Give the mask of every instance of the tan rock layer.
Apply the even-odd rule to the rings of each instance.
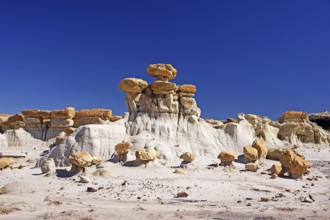
[[[148,87],[148,83],[145,81],[141,79],[135,78],[124,78],[119,84],[119,88],[123,91],[127,93],[141,93],[144,89]]]
[[[165,80],[169,79],[170,80],[175,78],[177,73],[177,70],[170,64],[149,64],[147,68],[147,72],[150,76],[157,77],[159,78],[157,79],[162,79],[162,77],[164,77],[163,79]]]

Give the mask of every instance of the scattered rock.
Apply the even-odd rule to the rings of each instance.
[[[247,171],[256,172],[259,168],[259,163],[255,162],[256,163],[249,163],[245,164],[245,168]]]
[[[87,192],[96,192],[99,191],[95,188],[91,187],[87,187]]]
[[[176,169],[175,169],[174,173],[177,174],[184,174],[184,170],[182,169],[178,169],[180,168]]]
[[[84,175],[81,175],[80,178],[80,182],[83,183],[87,183],[91,182],[90,178]]]
[[[269,198],[265,197],[261,197],[260,202],[269,202],[271,200]]]
[[[176,198],[187,198],[188,196],[189,195],[185,192],[181,192],[177,193],[177,194]]]
[[[258,158],[258,153],[257,149],[250,146],[247,146],[243,148],[244,156],[246,158],[252,161],[256,161]]]
[[[187,152],[183,153],[180,157],[181,160],[182,158],[185,162],[190,163],[196,159],[196,157],[193,153]]]
[[[271,174],[274,174],[279,175],[282,171],[282,166],[278,164],[274,164],[271,168],[270,171],[271,169]]]
[[[265,157],[267,156],[267,148],[266,143],[263,138],[261,138],[257,137],[253,143],[252,146],[253,148],[257,149],[258,153],[258,158]]]
[[[223,151],[218,155],[218,159],[220,159],[222,165],[231,165],[234,160],[235,160],[236,156],[234,152],[226,150],[227,151]]]
[[[41,168],[42,173],[55,173],[56,169],[55,163],[53,158],[47,158],[45,162],[42,164],[40,168]]]
[[[0,170],[3,169],[7,168],[8,167],[14,163],[14,160],[11,158],[7,157],[4,157],[0,158]]]

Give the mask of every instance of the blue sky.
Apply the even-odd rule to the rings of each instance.
[[[112,109],[116,115],[122,115],[126,109],[124,102],[124,94],[118,88],[119,81],[126,77],[138,77],[152,83],[153,79],[144,71],[149,63],[170,63],[178,69],[178,76],[174,81],[179,84],[190,83],[197,85],[196,101],[202,110],[202,117],[220,119],[232,117],[241,112],[266,115],[274,119],[287,110],[300,110],[310,112],[318,112],[330,107],[330,1],[326,0],[313,1],[301,0],[232,0],[228,1],[216,0],[201,1],[175,0],[158,1],[152,0],[85,1],[81,0],[30,1],[2,0],[0,4],[0,75],[1,91],[0,113],[16,113],[24,109],[60,109],[71,105],[78,109],[99,107]]]

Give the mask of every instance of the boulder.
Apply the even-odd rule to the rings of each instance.
[[[84,168],[88,166],[92,165],[93,158],[89,153],[84,151],[79,151],[81,152],[74,152],[69,155],[68,159],[70,163],[79,167]]]
[[[4,157],[0,158],[0,170],[8,167],[14,163],[14,160],[11,158],[7,157]]]
[[[271,167],[270,171],[271,169],[271,174],[274,174],[279,175],[282,171],[282,166],[279,164],[275,164]]]
[[[245,170],[253,172],[255,172],[259,169],[259,165],[256,161],[255,163],[249,163],[245,164]]]
[[[243,148],[244,156],[246,158],[252,161],[256,161],[259,157],[258,158],[258,153],[257,149],[250,146],[247,146]]]
[[[308,116],[306,112],[298,111],[288,111],[284,113],[278,119],[278,120],[280,123],[291,122],[308,122]]]
[[[158,81],[154,81],[151,85],[151,88],[154,94],[160,95],[161,94],[174,94],[176,89],[176,84],[174,83],[157,80]]]
[[[307,171],[309,167],[309,163],[307,162],[303,156],[298,154],[292,150],[284,150],[281,156],[280,161],[282,165],[283,171],[282,169],[281,175],[283,175],[287,172],[288,172],[290,177],[294,178],[298,178],[304,175]]]
[[[196,93],[196,86],[191,84],[185,84],[180,86],[179,87],[179,92],[186,93]]]
[[[145,162],[152,161],[159,157],[160,155],[159,151],[158,153],[154,148],[150,148],[146,149],[142,148],[140,149],[135,152],[136,160],[138,161]]]
[[[75,116],[75,108],[71,107],[68,107],[62,110],[57,110],[51,111],[51,118],[54,119],[60,118],[63,119],[73,119]]]
[[[183,159],[183,161],[190,163],[196,159],[196,157],[193,153],[187,152],[183,153],[180,157],[180,159]]]
[[[222,151],[218,156],[218,160],[219,158],[221,162],[230,162],[234,161],[236,157],[235,153],[231,151],[225,150],[226,151]]]
[[[141,79],[135,78],[124,78],[119,84],[119,88],[123,91],[127,93],[142,93],[143,90],[148,87],[148,83],[145,81]]]
[[[259,138],[257,137],[253,143],[252,146],[253,148],[257,149],[258,153],[258,158],[265,157],[267,156],[267,148],[266,143],[263,138]]]
[[[124,155],[128,154],[131,149],[132,149],[133,145],[132,143],[128,141],[126,142],[124,142],[124,141],[120,143],[115,146],[115,151],[116,151],[118,155]]]
[[[149,64],[147,68],[147,72],[150,76],[155,77],[159,80],[165,81],[174,79],[175,78],[177,74],[177,70],[170,64]]]
[[[269,149],[267,153],[267,157],[265,158],[272,160],[280,161],[281,156],[282,152],[282,150],[280,149]]]

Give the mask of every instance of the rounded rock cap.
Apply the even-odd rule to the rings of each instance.
[[[161,80],[171,80],[175,78],[177,74],[177,70],[170,64],[149,64],[147,68],[147,73],[151,76],[156,77]]]

